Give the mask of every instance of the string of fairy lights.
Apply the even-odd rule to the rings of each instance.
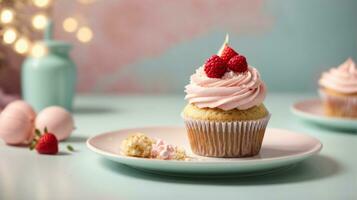
[[[11,47],[16,53],[25,55],[28,54],[42,55],[44,51],[43,47],[44,46],[33,40],[33,34],[42,34],[50,19],[55,0],[0,0],[0,34],[2,37],[2,43]],[[80,19],[73,16],[69,16],[63,20],[62,25],[63,30],[69,33],[74,34],[78,41],[82,43],[87,43],[91,41],[93,37],[93,33],[91,27],[78,20]],[[76,1],[82,4],[91,4],[96,0],[78,0]]]

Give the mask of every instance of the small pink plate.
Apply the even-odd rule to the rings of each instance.
[[[324,115],[323,106],[321,100],[317,99],[311,99],[307,100],[304,100],[296,103],[292,105],[291,109],[294,114],[300,118],[304,120],[308,121],[321,125],[333,128],[342,129],[356,130],[357,128],[357,120],[355,119],[345,118],[331,117]]]
[[[317,153],[321,150],[322,146],[319,140],[311,136],[286,130],[278,129],[267,129],[260,154],[256,156],[248,158],[214,158],[197,156],[191,152],[185,129],[184,127],[145,127],[143,128],[138,128],[121,130],[102,134],[93,137],[87,140],[87,147],[96,153],[106,158],[116,162],[144,170],[161,173],[197,174],[210,174],[249,173],[261,171],[269,171],[294,164],[308,158]],[[120,149],[121,142],[130,134],[140,132],[154,138],[161,138],[172,144],[185,148],[187,153],[192,158],[187,161],[171,161],[131,157],[126,156],[121,154]]]

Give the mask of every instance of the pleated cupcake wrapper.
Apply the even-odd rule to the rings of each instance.
[[[337,96],[331,95],[327,93],[322,90],[319,90],[319,94],[324,103],[326,114],[331,115],[343,117],[357,117],[357,97],[351,96]]]
[[[187,118],[183,116],[189,139],[191,148],[194,153],[202,156],[215,157],[247,157],[257,155],[260,151],[266,127],[270,118],[270,114],[264,118],[257,120],[227,122],[203,120],[198,120]]]

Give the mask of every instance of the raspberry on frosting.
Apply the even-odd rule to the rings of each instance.
[[[205,74],[210,78],[222,78],[225,74],[228,71],[232,71],[238,73],[243,73],[247,71],[248,71],[248,64],[246,58],[242,55],[238,54],[235,50],[228,45],[228,35],[227,35],[225,40],[217,54],[212,56],[205,62],[204,67]]]
[[[245,57],[241,55],[237,55],[233,57],[228,61],[227,65],[229,69],[235,72],[240,73],[246,72],[248,69],[248,64]]]
[[[239,54],[234,50],[234,49],[230,47],[226,44],[220,56],[224,62],[228,63],[229,60],[233,57]]]
[[[206,74],[209,78],[220,78],[224,75],[227,70],[226,63],[217,55],[213,55],[207,60],[204,66],[204,70]]]

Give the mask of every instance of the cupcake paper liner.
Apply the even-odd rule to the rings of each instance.
[[[198,155],[210,157],[247,157],[257,155],[260,151],[266,127],[270,118],[270,114],[264,118],[256,120],[226,122],[203,120],[197,120],[188,118],[183,116],[191,148],[194,153]]]
[[[357,118],[357,96],[339,96],[331,95],[327,93],[322,90],[319,90],[319,94],[323,102],[324,110],[326,115],[331,116],[340,117],[353,118]]]

